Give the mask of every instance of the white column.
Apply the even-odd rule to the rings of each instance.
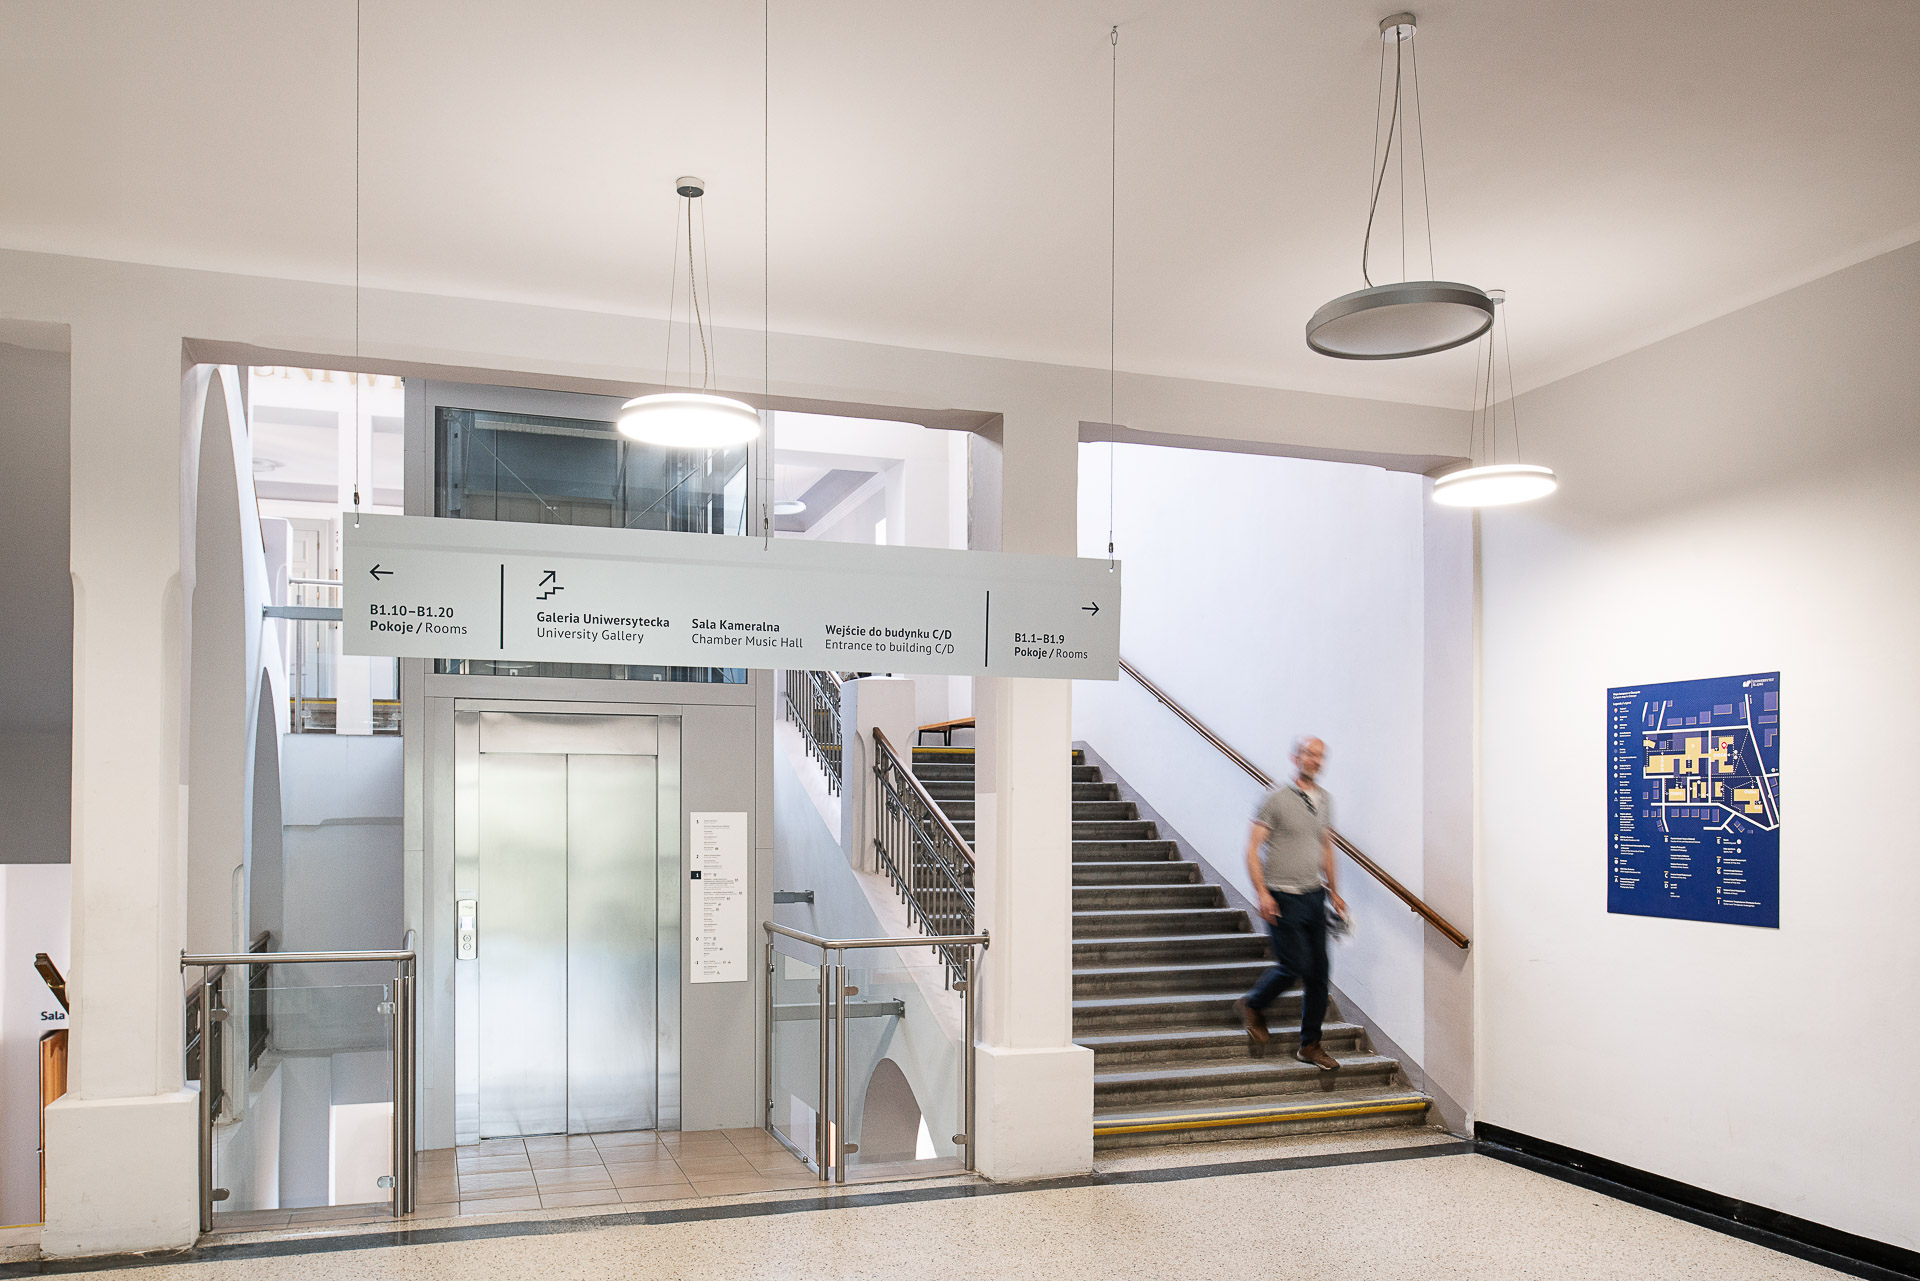
[[[104,320],[73,327],[71,402],[71,564],[74,580],[71,1033],[68,1094],[46,1110],[47,1211],[41,1249],[50,1256],[186,1247],[198,1235],[196,1096],[182,1088],[182,982],[185,687],[183,549],[191,530],[192,425],[183,424],[180,344]]]
[[[872,736],[876,727],[883,731],[898,753],[910,754],[915,730],[915,683],[911,678],[867,677],[845,682],[841,695],[842,783],[840,802],[842,848],[855,868],[866,871],[879,871],[879,862],[873,850],[873,767],[876,749]]]
[[[1072,1041],[1071,682],[983,677],[976,684],[976,926],[992,934],[980,980],[980,1022],[976,1051],[976,1158],[981,1172],[996,1180],[1084,1172],[1092,1166],[1093,1054]],[[973,543],[1008,551],[1072,555],[1076,547],[1077,423],[1009,417],[998,451],[987,441],[975,441]]]

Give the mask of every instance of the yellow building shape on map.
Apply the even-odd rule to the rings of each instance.
[[[1654,739],[1642,739],[1648,751],[1645,775],[1650,776],[1699,776],[1732,774],[1733,770],[1731,759],[1734,740],[1732,736],[1715,735],[1710,747],[1705,736],[1693,735],[1685,738],[1683,751],[1675,753],[1653,752]]]
[[[1735,805],[1743,809],[1746,814],[1757,815],[1763,813],[1763,809],[1758,788],[1735,788],[1733,794]]]

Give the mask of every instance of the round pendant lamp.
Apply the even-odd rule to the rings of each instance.
[[[1438,505],[1477,508],[1511,505],[1543,498],[1558,489],[1557,475],[1547,466],[1520,461],[1520,438],[1511,372],[1510,334],[1502,311],[1499,337],[1505,341],[1508,419],[1513,450],[1513,461],[1498,461],[1497,349],[1493,330],[1487,332],[1483,359],[1477,358],[1472,423],[1468,445],[1469,464],[1436,477],[1432,497]],[[1505,301],[1504,291],[1492,289],[1487,296],[1496,309]]]
[[[730,447],[757,439],[762,429],[758,412],[742,401],[703,392],[665,392],[631,399],[623,405],[615,426],[621,434],[640,442],[685,449]]]
[[[1413,52],[1416,27],[1412,13],[1397,13],[1381,21],[1382,52],[1381,85],[1387,83],[1386,50],[1392,48],[1393,93],[1384,118],[1385,148],[1377,144],[1382,125],[1380,104],[1376,102],[1376,165],[1370,165],[1370,202],[1362,252],[1363,289],[1340,296],[1318,309],[1306,325],[1306,341],[1312,350],[1331,357],[1355,360],[1400,359],[1440,352],[1468,343],[1488,332],[1494,320],[1494,303],[1484,291],[1461,282],[1407,279],[1408,115],[1419,138],[1419,159],[1412,175],[1418,178],[1425,223],[1429,277],[1434,273],[1430,205],[1427,194],[1423,120],[1419,111],[1417,62]],[[1371,278],[1373,233],[1396,154],[1398,159],[1398,194],[1401,282],[1376,285]]]
[[[1500,506],[1529,501],[1551,494],[1558,488],[1557,478],[1551,469],[1541,465],[1516,463],[1468,467],[1444,474],[1436,479],[1432,499],[1440,505],[1463,507]]]
[[[1307,326],[1307,344],[1317,352],[1342,359],[1365,360],[1399,359],[1443,351],[1467,343],[1487,332],[1492,321],[1493,305],[1484,292],[1466,284],[1435,281],[1409,281],[1372,287],[1344,295],[1320,307]]]
[[[696,273],[694,204],[706,193],[706,183],[698,177],[684,176],[675,180],[675,190],[681,201],[687,239],[688,315],[701,355],[701,388],[648,394],[631,399],[622,406],[615,425],[621,434],[639,442],[680,449],[714,449],[740,445],[758,439],[762,429],[760,415],[750,404],[709,391],[713,377],[713,343],[707,311],[703,310],[700,275]],[[668,316],[668,355],[662,381],[670,381],[674,319],[679,273],[679,234],[677,218],[672,288]],[[688,340],[688,382],[692,382],[694,340]],[[704,228],[704,212],[698,222]]]

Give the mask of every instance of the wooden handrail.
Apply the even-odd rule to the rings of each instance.
[[[942,809],[929,794],[922,783],[912,770],[910,760],[904,761],[880,727],[875,725],[872,732],[876,743],[888,753],[900,767],[900,771],[910,782],[917,797],[933,814],[947,835],[963,853],[969,865],[973,865],[975,861],[971,845],[957,831]]]
[[[1464,950],[1470,948],[1470,939],[1340,833],[1331,831],[1332,839],[1339,849],[1457,947]],[[1207,742],[1218,750],[1263,787],[1271,791],[1277,786],[1275,780],[1209,728],[1125,659],[1120,658],[1118,667]]]

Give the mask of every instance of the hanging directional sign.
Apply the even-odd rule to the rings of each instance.
[[[1121,592],[1119,567],[1108,560],[438,518],[364,515],[344,528],[343,636],[345,653],[403,657],[675,666],[780,667],[927,674],[1117,679]]]

